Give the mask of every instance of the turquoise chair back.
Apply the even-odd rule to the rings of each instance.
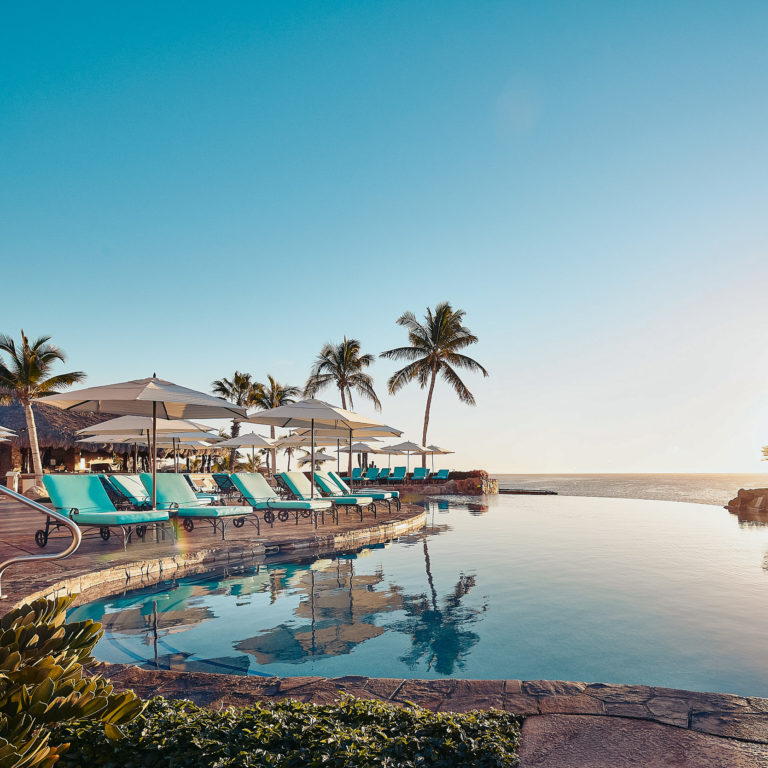
[[[174,504],[180,507],[192,507],[201,506],[200,501],[195,494],[185,479],[182,474],[160,473],[157,477],[157,487],[156,500],[158,509],[168,509]],[[152,476],[148,473],[142,473],[140,478],[151,498],[152,490]]]
[[[341,491],[335,482],[331,477],[329,473],[323,472],[315,472],[314,475],[315,482],[322,492],[334,496],[339,495]]]
[[[425,480],[428,476],[428,472],[427,468],[423,467],[418,467],[413,470],[412,479],[415,480]]]
[[[402,466],[398,466],[400,467],[395,467],[393,472],[389,480],[394,480],[400,482],[404,481],[406,474],[406,467]]]
[[[330,478],[336,485],[339,491],[343,493],[347,494],[351,493],[351,489],[343,480],[338,474],[330,470],[327,474]]]
[[[274,490],[260,473],[235,473],[230,476],[234,485],[248,502],[277,498],[277,494]]]
[[[113,513],[117,511],[106,492],[98,475],[44,475],[43,482],[54,506],[57,510],[68,511],[75,508],[82,512],[96,513],[100,512]]]
[[[372,467],[367,470],[364,478],[368,481],[374,481],[377,479],[379,472],[378,468]]]
[[[108,475],[107,479],[116,489],[116,490],[124,495],[135,505],[141,505],[151,503],[151,498],[138,475]]]
[[[362,478],[362,469],[360,468],[353,468],[351,477],[353,481],[361,480]]]
[[[388,479],[390,475],[391,470],[388,468],[382,468],[379,472],[377,480],[379,481],[383,481]]]
[[[450,471],[446,469],[440,469],[433,475],[433,479],[440,481],[448,480],[449,478]]]
[[[312,484],[302,472],[294,471],[282,473],[280,476],[294,495],[303,500],[310,500],[312,492]]]

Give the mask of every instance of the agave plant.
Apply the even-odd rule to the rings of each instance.
[[[141,712],[143,705],[133,692],[115,693],[109,681],[99,675],[86,676],[83,668],[93,664],[92,651],[101,634],[101,625],[91,620],[65,623],[66,610],[75,596],[54,599],[39,599],[11,611],[0,619],[0,768],[49,768],[55,764],[68,745],[51,746],[49,742],[51,726],[69,721],[96,720],[103,722],[106,736],[118,739],[122,734],[119,726],[130,721]]]

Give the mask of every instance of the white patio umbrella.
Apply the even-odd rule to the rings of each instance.
[[[407,441],[394,445],[384,447],[379,451],[383,453],[390,451],[393,453],[400,454],[404,453],[407,454],[407,471],[410,472],[410,455],[413,454],[423,455],[429,452],[425,446],[409,441]]]
[[[346,430],[351,444],[353,430],[361,428],[385,427],[380,422],[317,399],[310,398],[290,404],[251,414],[245,420],[252,423],[272,425],[284,428],[310,428],[311,457],[315,456],[315,431],[317,427],[333,430]],[[311,497],[314,497],[314,484],[312,484]]]
[[[157,418],[173,419],[180,418],[212,418],[241,417],[246,415],[245,409],[222,399],[163,380],[153,377],[97,387],[90,387],[40,398],[40,402],[73,411],[91,411],[122,415],[152,416],[152,474],[153,478],[152,493],[152,507],[156,508],[156,464]]]
[[[271,448],[275,447],[274,441],[252,432],[251,432],[217,443],[217,447],[224,448],[245,448],[250,447],[252,452],[252,464],[255,469],[255,455],[256,447],[263,448]]]
[[[446,449],[441,448],[434,444],[426,447],[431,457],[432,467],[432,471],[434,474],[434,455],[444,455],[453,454],[454,451]]]
[[[312,466],[314,470],[314,463],[322,463],[328,461],[333,461],[335,457],[323,452],[315,452],[312,459],[313,462]],[[307,456],[301,458],[309,458],[311,454],[308,451]]]
[[[137,416],[127,415],[118,417],[77,430],[76,434],[88,435],[105,433],[115,435],[143,435],[152,430],[153,424],[151,416]],[[210,426],[185,419],[172,419],[156,418],[156,432],[170,432],[174,433],[189,432],[210,432]]]

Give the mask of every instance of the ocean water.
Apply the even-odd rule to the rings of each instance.
[[[492,476],[498,479],[500,489],[509,488],[543,489],[555,491],[560,495],[571,496],[622,498],[690,502],[705,504],[724,505],[735,496],[740,488],[768,488],[768,473],[755,474],[499,474]]]
[[[272,560],[261,566],[225,568],[214,573],[181,578],[113,596],[72,609],[71,618],[102,621],[106,632],[95,650],[97,658],[155,668],[251,675],[362,675],[421,678],[538,678],[631,683],[768,696],[768,526],[748,523],[718,506],[664,501],[556,496],[484,496],[428,499],[428,522],[425,530],[339,556],[294,563]]]

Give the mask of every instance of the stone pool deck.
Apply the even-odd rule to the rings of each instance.
[[[98,670],[112,678],[118,688],[131,688],[143,696],[184,697],[209,707],[242,706],[255,701],[289,698],[326,704],[344,693],[406,705],[411,702],[432,710],[463,711],[495,707],[524,716],[521,768],[715,768],[768,768],[768,699],[700,693],[655,687],[516,680],[475,681],[448,679],[429,681],[359,677],[329,679],[312,677],[270,678],[140,669],[132,666],[100,664]],[[226,565],[264,562],[268,548],[279,547],[282,558],[293,559],[345,551],[415,533],[425,525],[426,515],[422,506],[404,504],[401,512],[360,519],[342,515],[339,526],[330,523],[315,530],[309,521],[278,523],[273,527],[230,529],[226,542],[203,526],[188,534],[181,530],[179,540],[134,542],[125,553],[116,539],[106,542],[89,537],[73,557],[59,561],[39,561],[11,567],[2,581],[8,598],[0,601],[0,610],[36,596],[79,592],[84,600],[117,593],[172,577],[215,569]],[[0,497],[0,559],[41,552],[32,539],[42,517],[20,504]],[[65,548],[64,538],[50,543],[45,552]]]
[[[148,585],[161,580],[214,569],[222,566],[264,562],[270,552],[288,560],[353,550],[364,546],[388,541],[421,529],[427,520],[424,508],[414,504],[402,504],[402,510],[390,513],[380,510],[376,518],[368,512],[360,522],[359,515],[340,513],[338,526],[326,515],[326,523],[315,528],[310,520],[276,522],[272,528],[262,522],[260,534],[250,523],[237,530],[230,524],[223,542],[220,534],[214,534],[210,525],[199,523],[190,534],[180,528],[176,541],[168,535],[156,542],[150,533],[144,541],[134,539],[124,552],[117,536],[104,543],[98,536],[85,538],[76,553],[67,559],[48,561],[31,561],[11,566],[3,577],[2,586],[6,599],[0,599],[0,610],[37,597],[75,593],[82,594],[81,600],[88,600]],[[62,551],[72,539],[67,532],[51,540],[45,549],[38,548],[34,541],[34,532],[44,523],[42,514],[0,495],[0,561],[13,557]]]
[[[351,676],[331,679],[316,677],[253,677],[140,669],[134,666],[102,664],[99,671],[110,677],[118,688],[130,688],[143,697],[185,698],[207,707],[243,706],[259,701],[291,699],[322,704],[331,703],[344,694],[406,706],[410,703],[435,711],[464,711],[494,708],[525,716],[521,752],[521,768],[672,768],[765,768],[768,764],[768,700],[655,687],[538,680],[410,680]]]

